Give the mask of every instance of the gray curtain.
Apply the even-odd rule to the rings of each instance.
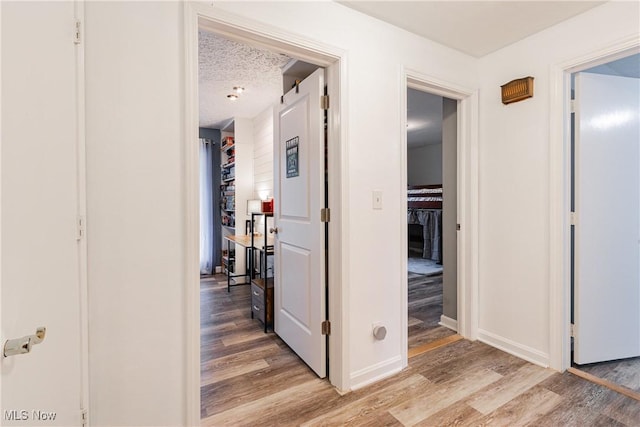
[[[221,234],[220,199],[220,130],[200,128],[200,224],[200,274],[215,274],[215,267],[221,265]]]

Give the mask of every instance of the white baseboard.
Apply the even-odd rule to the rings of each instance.
[[[441,319],[440,320],[439,325],[443,326],[457,332],[458,330],[457,320],[451,318],[444,315],[441,315]]]
[[[396,374],[402,370],[402,359],[400,355],[395,357],[355,372],[351,374],[350,382],[351,384],[350,390],[355,390]]]
[[[215,268],[215,272],[217,273],[221,273],[222,271],[222,266],[216,266]]]
[[[478,330],[478,340],[520,358],[542,367],[547,368],[549,367],[549,354],[537,350],[489,332],[482,330]]]

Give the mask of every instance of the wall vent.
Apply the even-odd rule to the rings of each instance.
[[[514,80],[501,86],[502,94],[502,103],[506,105],[511,103],[516,102],[533,97],[533,77],[526,77]]]

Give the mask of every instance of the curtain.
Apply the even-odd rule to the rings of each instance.
[[[211,141],[204,139],[200,139],[200,243],[200,274],[213,274],[215,270],[214,245],[214,239],[217,234],[214,229],[214,198],[213,179],[214,175],[213,166],[213,151],[214,145]]]

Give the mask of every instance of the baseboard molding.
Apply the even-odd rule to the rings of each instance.
[[[355,372],[351,374],[350,382],[351,384],[350,390],[356,390],[383,379],[391,376],[401,371],[402,369],[402,357],[399,355],[395,357]]]
[[[484,330],[478,329],[478,340],[484,343],[497,348],[508,353],[532,363],[545,368],[549,368],[549,354],[541,352],[537,350]]]
[[[441,314],[441,318],[439,324],[440,325],[450,329],[458,333],[458,329],[457,320],[451,318]]]

